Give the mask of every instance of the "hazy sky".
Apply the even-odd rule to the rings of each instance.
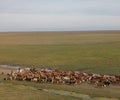
[[[120,0],[0,0],[0,31],[68,31],[90,30],[120,30]]]

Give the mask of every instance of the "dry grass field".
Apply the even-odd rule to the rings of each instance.
[[[28,66],[37,67],[45,67],[54,69],[73,70],[79,70],[87,72],[101,73],[108,74],[120,74],[120,31],[96,31],[92,32],[29,32],[7,33],[0,33],[0,64],[15,65],[19,65],[25,67],[30,67]],[[31,82],[9,81],[4,81],[3,79],[4,75],[0,75],[0,100],[54,100],[58,99],[67,100],[119,100],[120,98],[120,86],[112,86],[105,88],[97,88],[96,86],[88,85],[89,84],[74,85],[76,86],[57,84],[39,84]],[[9,70],[10,69],[6,69],[0,68],[0,72],[4,71],[8,72]],[[84,98],[87,94],[90,98]],[[44,91],[44,89],[46,89],[49,91]],[[63,95],[66,93],[68,95]],[[63,94],[61,94],[61,90]],[[80,97],[77,96],[79,95]]]
[[[42,67],[53,68],[57,69],[72,70],[80,70],[99,73],[115,74],[119,74],[120,72],[120,43],[120,31],[95,31],[93,32],[43,32],[38,32],[32,33],[34,32],[18,33],[0,33],[0,64],[17,65],[25,66]]]

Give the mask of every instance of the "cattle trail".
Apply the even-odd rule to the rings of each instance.
[[[69,96],[79,98],[83,100],[120,100],[116,98],[114,98],[100,97],[92,97],[86,94],[82,94],[74,92],[65,91],[61,90],[47,89],[36,89],[39,90],[50,93],[58,95]],[[35,89],[34,88],[34,90],[35,90]]]

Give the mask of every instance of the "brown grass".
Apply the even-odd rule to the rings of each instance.
[[[93,31],[95,32],[17,32],[9,33],[11,32],[5,33],[0,33],[0,45],[8,45],[12,44],[10,45],[20,44],[24,45],[25,44],[33,44],[37,45],[38,44],[43,44],[41,45],[46,44],[75,44],[92,43],[101,43],[106,42],[106,43],[111,41],[118,42],[118,40],[120,36],[120,31],[99,31],[101,32],[97,31]]]

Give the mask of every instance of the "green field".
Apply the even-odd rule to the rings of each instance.
[[[91,72],[109,74],[120,74],[120,31],[95,31],[93,32],[27,32],[5,33],[0,33],[0,64],[13,65],[19,65],[25,67],[45,67],[54,69],[73,70],[80,70],[86,72]],[[98,88],[94,85],[87,84],[75,85],[75,86],[59,84],[40,84],[31,82],[9,81],[4,81],[3,79],[4,75],[0,75],[0,100],[54,100],[58,99],[63,100],[119,100],[120,98],[120,86],[112,86],[105,88]],[[9,69],[6,69],[0,68],[0,73],[7,70],[8,73]],[[47,92],[42,90],[47,89]],[[88,99],[85,98],[89,96],[90,98]]]
[[[10,33],[0,33],[0,64],[15,65],[27,66],[40,67],[44,67],[56,69],[73,70],[80,70],[84,71],[100,73],[115,74],[119,74],[120,72],[120,31],[96,31],[92,32],[34,32]]]

